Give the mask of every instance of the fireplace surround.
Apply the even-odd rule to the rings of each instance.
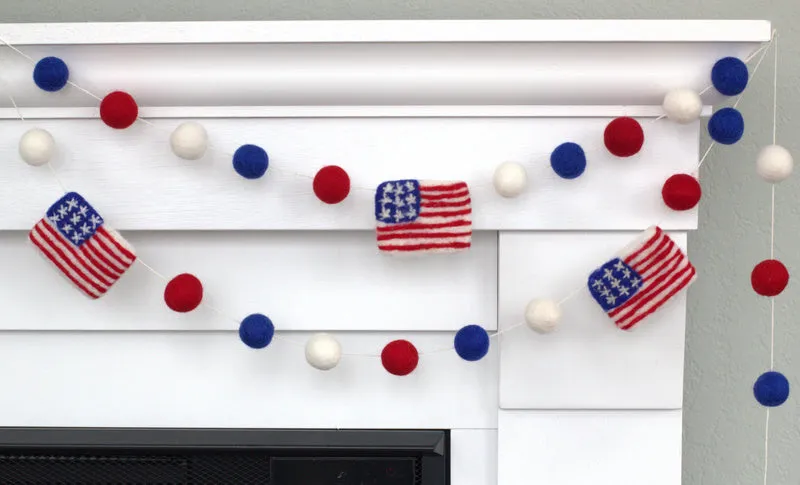
[[[268,485],[449,485],[449,430],[300,430],[278,429],[180,429],[70,428],[5,428],[0,431],[0,483],[7,485]]]

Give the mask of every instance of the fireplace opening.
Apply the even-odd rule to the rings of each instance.
[[[449,485],[449,430],[297,430],[275,429],[156,429],[60,428],[0,428],[0,484],[7,485]]]

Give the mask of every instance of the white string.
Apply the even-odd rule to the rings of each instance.
[[[763,485],[767,485],[768,471],[769,442],[770,418],[770,410],[768,407],[766,411],[765,427],[764,450],[764,466]]]
[[[753,70],[752,75],[756,73],[766,53],[766,49],[772,41],[762,46],[745,59],[744,62],[748,62],[760,52],[764,52]],[[200,304],[222,317],[230,320],[238,324],[239,320],[225,313],[203,300]],[[33,63],[37,62],[30,56],[0,37],[0,42],[22,57]],[[141,259],[137,257],[139,264],[160,279],[167,280],[165,276]],[[525,322],[515,324],[493,333],[489,337],[494,338],[523,326]],[[573,298],[585,288],[582,284],[557,303],[561,306]],[[69,84],[85,94],[99,101],[103,99],[99,96],[69,80]],[[419,353],[421,356],[454,350],[453,345]],[[298,346],[305,346],[304,342],[296,341],[281,335],[275,334],[274,338]],[[305,174],[283,169],[278,167],[272,170],[311,179],[315,177]],[[49,168],[54,178],[63,191],[68,192],[52,165],[48,163]],[[363,357],[377,357],[381,354],[369,353],[343,353],[344,356]],[[13,97],[9,92],[9,98],[21,121],[25,120]],[[137,116],[137,120],[157,129],[162,129],[153,122]],[[709,154],[715,143],[712,143],[698,164],[698,169]],[[374,188],[351,185],[352,189],[374,192]],[[663,114],[650,121],[654,123],[665,118],[667,114]],[[710,85],[700,91],[700,95],[704,94],[714,86]],[[741,94],[734,105],[734,108],[742,98]],[[484,187],[492,184],[477,184]],[[215,149],[210,144],[207,149]],[[549,157],[550,153],[544,154],[540,155]],[[226,153],[230,158],[234,155]]]

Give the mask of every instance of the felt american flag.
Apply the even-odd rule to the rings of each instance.
[[[683,252],[671,238],[658,227],[653,227],[648,230],[617,257],[607,262],[589,276],[588,287],[593,297],[621,330],[630,330],[645,318],[657,310],[672,297],[692,283],[696,277],[696,270]]]
[[[57,201],[48,210],[45,217],[38,222],[29,233],[29,239],[45,258],[77,288],[92,299],[100,298],[120,278],[136,259],[134,248],[115,231],[104,226],[104,221],[97,211],[80,195],[74,192],[70,192]]]
[[[452,252],[469,249],[471,242],[471,202],[469,188],[465,182],[422,181],[414,180],[397,180],[384,182],[378,186],[375,196],[375,214],[377,226],[377,238],[378,246],[381,251],[395,253],[422,252]]]

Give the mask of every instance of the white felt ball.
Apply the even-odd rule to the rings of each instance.
[[[515,197],[524,191],[527,185],[527,176],[525,168],[521,164],[513,162],[504,162],[497,167],[494,174],[493,181],[495,189],[499,195],[510,198]]]
[[[203,156],[208,146],[208,136],[206,130],[201,124],[194,122],[184,122],[177,127],[171,135],[170,140],[171,148],[174,154],[182,159],[191,160],[197,160]]]
[[[40,166],[49,162],[52,158],[55,151],[55,142],[53,137],[48,131],[38,128],[33,128],[24,133],[19,142],[19,153],[22,159],[28,164],[34,166]]]
[[[666,95],[663,102],[662,107],[667,117],[673,121],[682,124],[686,124],[694,121],[700,118],[703,105],[702,100],[698,93],[693,90],[685,88],[680,88],[669,91]]]
[[[757,172],[765,181],[776,183],[784,180],[790,175],[793,169],[793,159],[791,153],[783,147],[778,145],[770,145],[763,148],[760,152],[757,159]]]
[[[525,319],[528,325],[531,329],[540,333],[548,333],[553,331],[559,323],[562,313],[559,305],[556,301],[547,299],[534,299],[527,305],[525,313]]]
[[[331,335],[324,333],[319,333],[312,336],[307,342],[305,349],[306,361],[313,367],[320,370],[329,370],[335,367],[339,362],[341,358],[341,347],[338,341]]]

